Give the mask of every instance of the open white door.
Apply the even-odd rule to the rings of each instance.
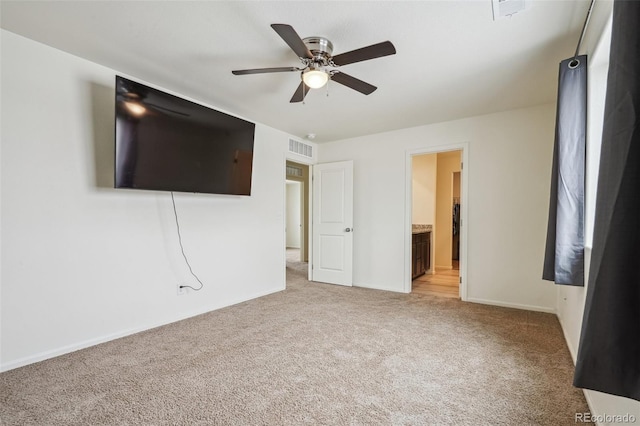
[[[313,166],[313,227],[312,280],[327,283],[352,286],[353,224],[353,161],[348,161],[320,164]]]

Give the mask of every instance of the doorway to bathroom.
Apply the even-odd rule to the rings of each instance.
[[[454,298],[461,298],[461,248],[464,242],[461,234],[462,224],[462,191],[463,149],[443,151],[411,155],[411,293]]]

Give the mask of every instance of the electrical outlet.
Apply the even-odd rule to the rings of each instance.
[[[182,295],[186,295],[187,293],[187,288],[185,287],[181,287],[181,284],[178,284],[177,287],[177,294],[178,296]]]

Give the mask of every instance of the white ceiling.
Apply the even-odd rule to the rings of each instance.
[[[67,1],[63,2],[3,1],[1,5],[2,28],[109,67],[141,81],[175,92],[253,121],[260,122],[302,138],[309,133],[317,134],[316,143],[552,102],[556,95],[558,62],[573,55],[588,7],[588,0],[533,0],[531,8],[510,18],[493,21],[491,0],[443,1],[281,1],[277,2],[237,1],[169,2]],[[378,87],[369,97],[336,83],[330,84],[328,97],[324,88],[309,93],[304,104],[288,103],[300,81],[298,73],[286,73],[234,76],[230,71],[238,69],[301,65],[298,58],[270,27],[273,22],[291,24],[301,37],[319,35],[331,39],[336,54],[387,40],[392,41],[398,51],[396,55],[343,66],[341,70]]]

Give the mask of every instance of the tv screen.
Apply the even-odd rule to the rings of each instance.
[[[250,195],[251,185],[255,124],[246,121],[124,78],[116,75],[115,136],[115,188],[122,188],[219,194]]]

